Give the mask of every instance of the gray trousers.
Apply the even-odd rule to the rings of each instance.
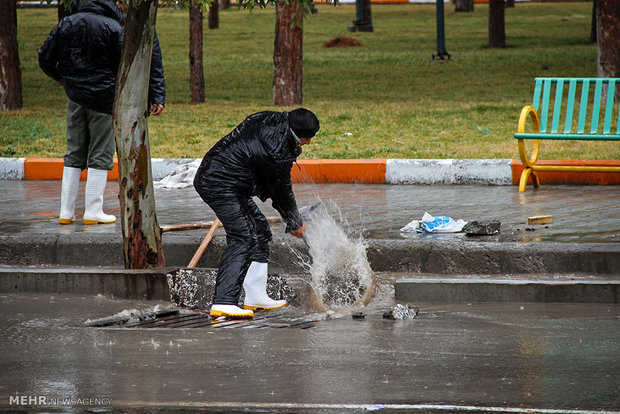
[[[116,149],[114,135],[112,114],[107,114],[89,109],[69,99],[67,107],[67,149],[64,159],[64,166],[83,169],[90,168],[105,170],[113,170],[113,157]]]

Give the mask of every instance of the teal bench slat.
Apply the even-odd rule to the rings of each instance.
[[[567,104],[567,110],[564,131],[564,133],[570,133],[572,129],[573,116],[576,90],[576,83],[577,83],[575,79],[571,79],[569,82],[569,88]]]
[[[589,90],[589,86],[590,82],[584,79],[582,86],[582,92],[581,96],[580,109],[578,121],[578,126],[577,133],[580,134],[584,133],[585,127],[585,123],[587,111],[587,107]]]
[[[612,117],[614,100],[615,92],[615,86],[616,82],[615,79],[611,79],[608,85],[606,106],[603,134],[609,134],[611,129]]]
[[[600,104],[601,100],[602,90],[603,83],[601,79],[597,79],[595,85],[595,90],[593,103],[592,116],[591,128],[590,133],[592,134],[596,134],[598,130],[599,117],[600,113]]]

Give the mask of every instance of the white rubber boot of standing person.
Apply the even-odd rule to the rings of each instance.
[[[69,167],[64,166],[63,171],[61,190],[61,196],[59,220],[60,225],[75,223],[75,216],[74,212],[79,186],[81,168]]]
[[[113,223],[117,220],[114,215],[108,215],[103,212],[103,195],[106,187],[108,171],[91,168],[89,168],[85,191],[85,210],[83,218],[84,224],[88,225],[93,224],[106,224]]]
[[[287,305],[287,300],[274,300],[269,297],[266,290],[267,286],[268,268],[268,263],[252,262],[246,274],[243,285],[245,292],[244,308],[253,310],[262,309],[275,309],[283,307]]]

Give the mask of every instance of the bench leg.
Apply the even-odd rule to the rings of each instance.
[[[538,188],[540,186],[540,182],[538,176],[536,172],[530,168],[527,167],[523,169],[520,180],[519,185],[519,192],[524,192],[526,188],[527,183],[530,176],[531,175],[532,180],[532,184],[534,188]]]

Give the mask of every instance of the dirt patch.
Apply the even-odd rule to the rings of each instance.
[[[362,43],[358,40],[350,37],[344,36],[340,36],[330,40],[323,44],[323,47],[351,47],[362,46]]]

